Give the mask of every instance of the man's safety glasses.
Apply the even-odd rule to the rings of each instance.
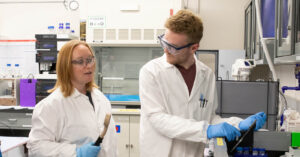
[[[160,44],[161,45],[163,49],[167,49],[170,54],[175,55],[179,54],[182,49],[189,47],[195,43],[190,43],[186,45],[181,47],[177,47],[169,43],[163,38],[165,34],[163,34],[159,36],[158,37]]]
[[[82,58],[76,60],[72,60],[72,64],[74,64],[82,66],[93,65],[95,63],[95,59],[94,56],[90,56],[92,57],[84,58],[86,59]]]

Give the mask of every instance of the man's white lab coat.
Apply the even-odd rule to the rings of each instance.
[[[197,157],[203,156],[204,147],[207,140],[207,135],[206,131],[209,124],[217,124],[225,121],[237,128],[239,123],[242,119],[234,117],[225,119],[221,119],[218,115],[214,114],[218,104],[215,83],[215,77],[213,71],[194,57],[196,62],[196,74],[194,83],[190,96],[189,93],[188,88],[180,72],[175,66],[168,63],[164,54],[162,57],[152,60],[142,67],[140,73],[139,82],[141,105],[140,143],[140,147],[141,157]]]

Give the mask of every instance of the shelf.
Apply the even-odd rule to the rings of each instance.
[[[259,59],[261,60],[255,60],[256,64],[257,65],[261,65],[265,64],[263,59]]]
[[[111,103],[111,105],[140,105],[140,102],[138,101],[110,101]]]
[[[116,115],[140,115],[140,109],[112,109],[112,114],[114,115],[118,114]]]
[[[89,43],[89,45],[96,47],[161,47],[160,44],[150,43],[149,44],[145,43],[107,43],[96,42],[92,43]]]
[[[276,63],[274,64],[290,64],[299,63],[300,61],[300,54],[296,54],[298,55],[292,55],[288,56],[280,57],[275,58],[274,62]]]
[[[25,109],[32,110],[35,108],[33,107],[29,107],[15,106],[0,106],[0,111],[3,110],[11,109],[20,110]]]

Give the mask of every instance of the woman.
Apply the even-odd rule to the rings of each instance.
[[[117,157],[117,150],[115,126],[113,119],[110,120],[110,125],[101,146],[92,146],[104,128],[104,121],[106,113],[111,113],[111,105],[107,98],[99,91],[97,86],[94,82],[95,60],[93,52],[91,48],[87,43],[81,41],[73,40],[65,44],[61,49],[58,55],[56,68],[57,74],[57,81],[55,87],[50,90],[51,94],[36,105],[34,110],[32,120],[32,128],[29,137],[28,147],[30,156],[41,156],[86,157]]]

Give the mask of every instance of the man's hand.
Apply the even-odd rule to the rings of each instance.
[[[265,113],[263,112],[258,112],[260,113],[256,113],[255,115],[250,116],[244,120],[239,123],[239,126],[240,130],[244,131],[249,129],[249,128],[254,121],[256,120],[256,124],[255,131],[256,131],[262,127],[265,123],[266,121],[266,117],[267,117]]]
[[[241,135],[238,129],[237,129],[231,125],[225,122],[222,123],[214,125],[209,125],[207,131],[207,136],[210,140],[210,138],[221,137],[226,137],[228,141],[232,141],[233,140],[238,136],[238,137],[241,136]]]

